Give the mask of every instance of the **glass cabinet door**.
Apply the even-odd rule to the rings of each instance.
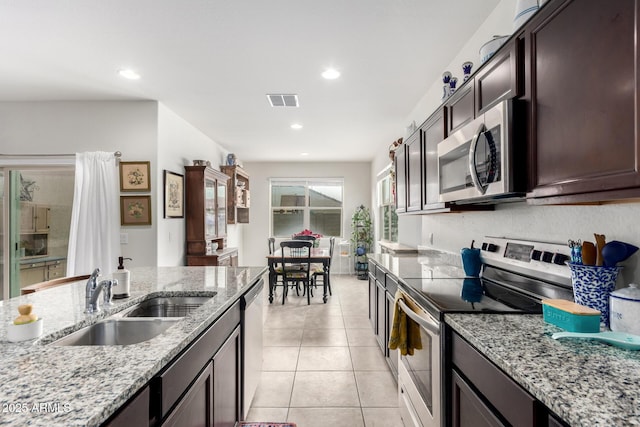
[[[205,235],[207,239],[215,237],[217,235],[216,230],[216,181],[214,180],[205,178],[205,185],[204,189],[205,193],[204,198],[205,204],[204,202],[205,214],[204,219]]]
[[[218,182],[217,189],[217,214],[218,236],[222,237],[226,236],[227,232],[226,226],[227,224],[226,214],[227,210],[227,202],[226,198],[227,186],[225,182]]]

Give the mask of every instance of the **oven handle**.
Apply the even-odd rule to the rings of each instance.
[[[402,311],[409,317],[421,326],[428,330],[431,334],[435,336],[439,336],[440,332],[439,323],[431,319],[427,319],[415,313],[411,308],[406,305],[402,299],[398,299],[399,306]]]

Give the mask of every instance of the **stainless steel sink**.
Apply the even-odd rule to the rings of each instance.
[[[182,296],[171,296],[169,297],[156,297],[143,301],[128,311],[123,313],[123,317],[183,317],[187,315],[192,311],[198,308],[205,303],[212,297]]]
[[[63,346],[118,345],[127,345],[134,344],[146,341],[160,334],[180,320],[178,319],[128,319],[122,318],[120,319],[107,319],[75,332],[60,339],[52,343],[52,345]]]

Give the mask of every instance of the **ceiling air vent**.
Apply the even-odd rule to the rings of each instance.
[[[267,97],[272,107],[299,107],[298,100],[298,96],[295,94],[267,94]]]

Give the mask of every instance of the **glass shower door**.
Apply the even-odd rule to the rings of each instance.
[[[8,283],[3,283],[3,299],[19,296],[22,288],[32,284],[64,277],[66,273],[66,261],[74,188],[74,170],[70,168],[27,168],[1,171],[3,179],[8,179],[9,183],[4,185],[3,204],[7,208],[5,213],[4,230],[0,237],[7,239],[2,242],[3,253],[0,259],[4,260],[5,271],[3,281],[8,279]]]

